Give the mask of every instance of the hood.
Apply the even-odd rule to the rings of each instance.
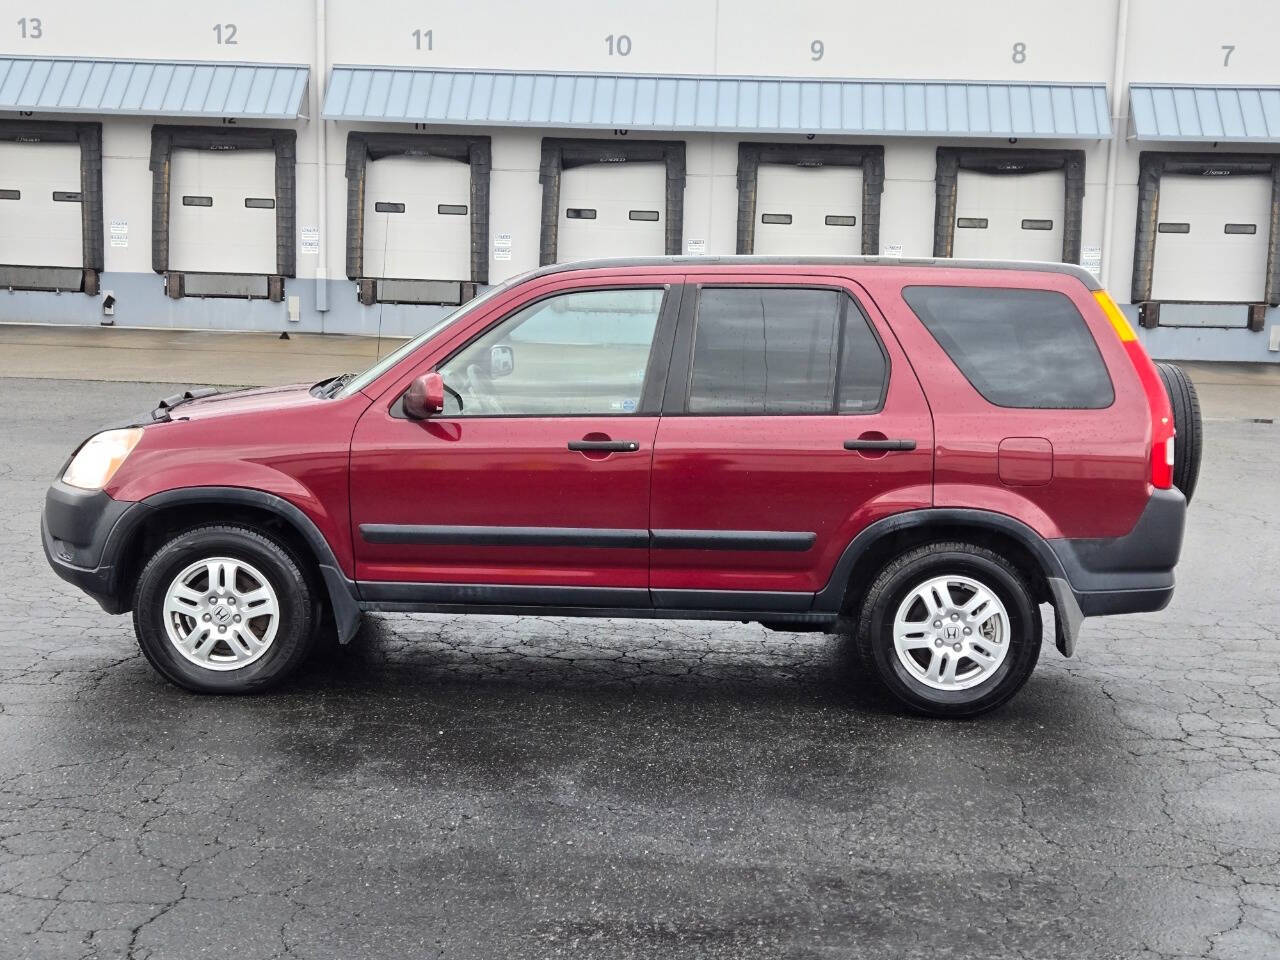
[[[189,400],[178,404],[168,411],[168,418],[174,420],[197,420],[220,416],[250,413],[294,407],[309,403],[324,402],[311,394],[312,383],[302,383],[279,386],[231,390]]]

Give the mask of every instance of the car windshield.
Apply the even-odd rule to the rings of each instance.
[[[363,389],[433,337],[516,284],[524,281],[534,271],[528,271],[492,288],[480,296],[465,303],[420,334],[406,342],[363,372],[350,379],[335,396],[339,398],[347,397]]]

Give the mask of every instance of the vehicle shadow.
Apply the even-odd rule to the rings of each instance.
[[[805,699],[878,714],[901,714],[900,708],[857,663],[850,639],[840,634],[774,632],[755,624],[666,621],[410,615],[367,615],[358,635],[348,645],[327,644],[283,690],[298,693],[372,692],[394,688],[461,688],[496,687],[514,690],[585,690],[642,692],[657,695]]]

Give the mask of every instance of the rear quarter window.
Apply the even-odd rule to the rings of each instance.
[[[971,384],[989,402],[1002,407],[1044,409],[1101,409],[1114,402],[1113,386],[1101,354],[1081,314],[1066,295],[1054,291],[983,287],[915,286],[903,288],[904,300]]]

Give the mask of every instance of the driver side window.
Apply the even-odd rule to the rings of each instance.
[[[445,416],[543,415],[548,416],[633,414],[639,405],[650,351],[665,293],[663,288],[616,288],[565,292],[535,302],[502,320],[438,368],[446,386]]]

